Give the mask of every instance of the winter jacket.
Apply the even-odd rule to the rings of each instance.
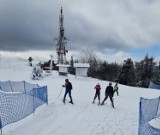
[[[105,95],[109,95],[113,96],[114,90],[113,92],[113,87],[111,86],[107,86],[105,91]]]
[[[99,90],[101,89],[100,85],[97,84],[94,88],[94,89]]]
[[[114,87],[114,91],[118,90],[118,85],[115,85]]]
[[[66,90],[72,90],[72,86],[71,82],[66,82],[64,86],[65,88],[66,86]]]

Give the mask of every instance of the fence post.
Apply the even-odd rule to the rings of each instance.
[[[35,94],[34,96],[35,92],[34,93],[35,89],[34,87],[33,89],[33,114],[34,116],[35,108],[35,103],[34,98]]]
[[[8,81],[11,89],[12,91],[13,93],[13,91],[10,81]]]
[[[158,97],[158,103],[157,108],[156,115],[155,119],[156,118],[158,113],[158,109],[160,105],[160,97]]]
[[[48,106],[48,93],[47,86],[45,86],[46,96],[46,100]]]
[[[26,95],[25,83],[25,81],[23,81],[24,85],[24,90]]]
[[[2,133],[2,125],[1,116],[0,118],[0,125],[1,135]]]
[[[140,97],[139,108],[139,122],[138,135],[140,135],[140,131],[141,127],[140,129],[141,125],[141,119],[142,115],[141,106],[142,97]]]

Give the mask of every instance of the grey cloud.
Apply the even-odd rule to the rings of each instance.
[[[59,30],[58,29],[54,23],[57,22],[55,23],[59,22],[56,20],[56,22],[54,16],[55,18],[54,12],[55,14],[54,8],[49,12],[46,6],[41,6],[46,3],[45,2],[45,1],[38,3],[38,1],[34,0],[33,2],[22,1],[17,0],[13,1],[7,0],[3,2],[5,4],[1,3],[0,12],[0,18],[1,22],[0,23],[0,42],[1,50],[6,50],[13,51],[39,49],[47,50],[53,47],[53,36],[57,34],[55,30],[55,29]],[[57,20],[58,16],[57,14],[57,18],[56,18]]]
[[[107,48],[111,49],[124,50],[130,48],[138,48],[160,43],[159,34],[160,36],[160,26],[159,28],[160,20],[160,8],[160,1],[156,0],[126,0],[122,1],[104,0],[100,1],[94,0],[83,0],[79,1],[71,0],[64,1],[48,0],[34,0],[30,1],[24,0],[2,0],[0,3],[0,46],[1,50],[15,51],[38,50],[46,50],[55,49],[55,44],[53,40],[56,37],[58,37],[58,33],[59,21],[58,19],[60,11],[60,7],[63,6],[64,16],[64,20],[65,34],[69,41],[67,47],[72,50],[77,50],[83,47],[90,47],[102,52]]]

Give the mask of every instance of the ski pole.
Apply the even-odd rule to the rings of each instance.
[[[62,91],[63,87],[62,88],[60,91],[58,98],[58,100],[60,96]]]

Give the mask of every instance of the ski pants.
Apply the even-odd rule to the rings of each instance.
[[[114,94],[116,91],[117,95],[119,95],[118,90],[114,90]]]
[[[66,90],[64,96],[63,100],[65,103],[65,99],[67,95],[68,93],[69,95],[70,101],[72,102],[71,90]]]
[[[103,105],[104,103],[107,99],[109,97],[111,102],[113,103],[113,96],[111,95],[106,95],[103,101],[102,102]]]
[[[99,102],[100,100],[100,90],[96,90],[95,97],[94,95],[94,100],[98,97]]]

